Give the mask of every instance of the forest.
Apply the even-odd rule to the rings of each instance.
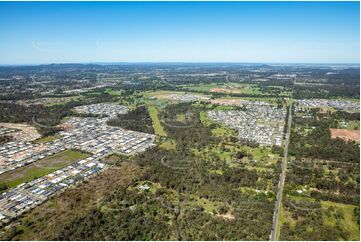
[[[112,126],[117,126],[125,129],[130,130],[154,134],[154,130],[152,125],[152,121],[148,111],[147,107],[143,105],[139,106],[138,105],[135,109],[130,111],[125,114],[121,114],[116,117],[117,118],[110,119],[107,123]]]
[[[354,141],[345,141],[338,138],[332,140],[330,130],[339,120],[350,121],[359,121],[359,113],[353,113],[342,111],[335,111],[316,109],[298,113],[294,113],[289,151],[289,160],[287,166],[287,173],[284,191],[283,208],[283,220],[280,237],[281,240],[359,240],[359,231],[360,175],[359,144]]]
[[[81,104],[81,102],[77,101],[71,101],[64,104],[51,106],[49,107],[42,105],[34,105],[26,106],[14,103],[0,103],[0,122],[22,123],[26,123],[30,124],[35,125],[40,134],[44,136],[51,135],[60,130],[56,127],[64,117],[69,116],[72,112],[71,110],[72,108]]]
[[[336,118],[340,117],[352,119],[352,120],[359,119],[359,113],[353,114],[349,114],[339,111],[335,113],[321,113],[314,109],[311,114],[313,118],[306,119],[294,117],[294,123],[297,128],[293,128],[290,139],[289,154],[298,157],[306,157],[347,162],[360,163],[359,150],[359,144],[354,141],[345,141],[338,138],[336,139],[332,139],[330,129]],[[313,127],[310,130],[309,127]]]
[[[0,138],[0,145],[11,141],[12,140],[12,136],[8,135],[1,135]]]
[[[346,240],[350,240],[350,233],[348,230],[347,225],[341,222],[343,218],[344,214],[333,207],[323,208],[320,201],[299,201],[295,199],[286,197],[286,198],[283,204],[285,210],[290,213],[292,217],[282,225],[280,240],[303,241],[323,241]],[[336,225],[324,223],[325,216],[326,218],[336,220]]]

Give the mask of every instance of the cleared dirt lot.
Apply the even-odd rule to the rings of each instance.
[[[339,138],[345,140],[353,140],[359,143],[360,141],[360,130],[356,130],[338,129],[330,129],[331,133],[331,137],[334,138]]]
[[[212,88],[208,91],[213,92],[228,93],[241,93],[241,90],[240,89],[232,88]]]
[[[212,105],[213,104],[222,105],[230,105],[230,106],[234,105],[238,105],[242,102],[241,101],[240,99],[214,99],[216,100],[211,100]]]
[[[26,124],[6,123],[0,123],[0,127],[2,127],[14,129],[18,129],[19,131],[12,133],[11,134],[15,140],[24,141],[32,141],[41,137],[41,136],[38,132],[35,127]]]

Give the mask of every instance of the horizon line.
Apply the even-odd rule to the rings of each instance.
[[[360,62],[253,62],[231,61],[114,61],[110,62],[102,61],[96,61],[92,62],[50,62],[46,63],[12,64],[0,64],[1,67],[6,66],[8,67],[13,66],[31,66],[54,65],[71,65],[69,64],[87,65],[91,64],[98,65],[104,65],[111,64],[115,65],[128,64],[270,64],[287,65],[285,64],[298,65],[338,65],[360,65]]]

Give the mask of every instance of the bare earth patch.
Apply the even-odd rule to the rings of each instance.
[[[212,88],[208,91],[213,92],[228,93],[239,93],[242,92],[238,89],[232,88]]]
[[[67,130],[74,128],[74,126],[69,124],[60,124],[55,127],[57,127],[62,129]]]
[[[213,104],[222,105],[230,105],[230,106],[234,105],[238,105],[242,102],[238,99],[218,99],[216,100],[211,100],[212,105]]]
[[[353,140],[359,143],[360,141],[360,130],[356,130],[338,129],[330,129],[331,133],[331,136],[333,139],[338,138],[348,141],[351,140]]]
[[[234,220],[235,218],[233,214],[227,213],[228,214],[223,214],[217,215],[217,216],[227,220]]]
[[[12,133],[11,134],[15,140],[22,141],[32,141],[41,137],[41,136],[38,132],[35,127],[26,124],[6,123],[0,123],[0,127],[2,127],[14,129],[19,129],[19,131]]]

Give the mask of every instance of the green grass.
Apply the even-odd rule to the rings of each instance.
[[[220,169],[211,169],[207,171],[211,174],[223,175],[224,171]]]
[[[216,84],[195,84],[191,85],[184,85],[182,86],[191,90],[207,92],[212,88],[215,88],[220,87]]]
[[[61,102],[51,102],[44,105],[49,107],[53,106],[65,104],[71,101],[76,101],[81,99],[83,97],[79,96],[72,96],[70,97],[68,98],[70,99],[67,99]]]
[[[150,99],[152,98],[146,99],[145,97],[144,101],[144,105],[145,104],[148,106],[155,106],[160,109],[165,108],[168,103],[168,101],[167,100],[155,99]]]
[[[253,148],[235,143],[234,144],[228,143],[225,145],[208,147],[202,150],[194,149],[192,151],[197,158],[208,160],[214,157],[218,157],[222,161],[226,162],[227,166],[231,168],[240,167],[241,163],[245,168],[259,172],[273,172],[272,164],[278,163],[279,155],[271,152],[273,151],[269,148],[263,147],[257,148]],[[237,160],[235,154],[241,151],[245,154],[241,161]],[[249,159],[248,155],[252,155],[253,159]],[[272,185],[270,182],[269,186],[271,189]],[[255,159],[258,162],[254,162]]]
[[[100,92],[87,92],[82,94],[86,95],[99,96],[103,93]]]
[[[272,103],[277,103],[277,98],[261,97],[235,97],[229,96],[225,96],[220,98],[214,99],[217,100],[241,100],[258,101],[262,101]]]
[[[180,95],[189,94],[196,95],[202,97],[207,97],[209,96],[199,93],[193,92],[175,91],[168,91],[158,90],[160,91],[150,92],[144,92],[143,95],[146,98],[151,98],[166,99],[172,102],[178,102],[174,100],[168,98],[169,95],[174,94]]]
[[[75,162],[89,157],[89,155],[85,153],[73,150],[68,150],[61,152],[45,158],[37,161],[26,166],[4,173],[0,175],[0,180],[5,183],[6,183],[9,188],[13,188],[20,184],[25,182],[29,182],[35,179],[46,175],[57,170],[67,166]]]
[[[185,92],[179,91],[168,91],[158,90],[160,91],[150,92],[144,92],[144,97],[150,98],[155,97],[157,98],[164,95],[177,94],[185,94]]]
[[[176,116],[176,120],[181,122],[185,122],[186,121],[185,114],[181,113],[182,114],[177,114]]]
[[[215,108],[217,110],[234,110],[235,108],[235,106],[220,105]]]
[[[225,127],[219,127],[217,128],[211,130],[211,131],[214,136],[222,137],[226,136],[230,136],[235,135],[236,132],[233,129]]]
[[[281,233],[282,224],[283,224],[285,220],[283,207],[282,203],[281,203],[279,211],[279,215],[278,220],[277,229],[275,237],[275,240],[278,241]]]
[[[210,126],[212,124],[212,120],[207,116],[206,112],[202,111],[201,111],[199,115],[201,117],[199,117],[202,124],[206,126]]]
[[[360,128],[360,121],[358,120],[351,120],[353,121],[349,121],[347,124],[347,129],[350,130],[359,130]]]
[[[118,96],[122,94],[122,90],[115,90],[111,88],[107,89],[106,88],[106,92],[111,95],[114,96]]]
[[[217,205],[211,201],[207,199],[203,198],[197,198],[195,202],[195,205],[197,205],[201,207],[208,213],[213,214],[214,211],[217,211]]]
[[[263,94],[259,89],[257,86],[249,84],[241,84],[237,83],[227,84],[211,83],[209,84],[201,84],[183,85],[182,87],[186,88],[189,90],[199,91],[204,92],[209,92],[213,88],[221,88],[225,89],[224,91],[220,91],[220,93],[225,93],[229,92],[247,94],[254,94],[261,95]],[[230,90],[229,86],[233,86]]]
[[[211,130],[212,134],[215,136],[220,137],[236,135],[236,131],[233,129],[229,128],[225,126],[221,126]],[[206,112],[205,111],[201,111],[203,112],[200,112],[200,117],[199,117],[202,124],[208,127],[209,126],[214,122],[208,117]],[[229,106],[225,106],[226,109]],[[220,105],[219,107],[221,107]],[[233,108],[232,106],[231,108]]]
[[[53,136],[48,136],[37,139],[32,142],[37,143],[46,143],[52,141],[53,141],[60,138],[60,136],[58,135],[51,135]]]
[[[166,136],[167,135],[163,128],[163,127],[160,122],[158,115],[158,110],[157,108],[153,106],[149,106],[148,109],[150,116],[152,120],[154,130],[156,135],[162,136]]]
[[[357,224],[357,219],[354,215],[354,208],[356,208],[356,206],[345,204],[326,201],[322,201],[321,203],[323,208],[326,209],[332,206],[333,207],[337,210],[341,212],[344,216],[341,222],[346,231],[350,233],[350,238],[349,236],[348,240],[354,240],[359,241],[360,239],[360,227],[358,223]],[[331,218],[324,214],[323,215],[324,223],[327,224],[335,226],[336,224],[336,220],[335,218]]]
[[[353,121],[349,122],[348,129],[355,130],[359,130],[360,128],[360,122],[358,119],[357,121]]]
[[[161,144],[160,145],[161,148],[168,150],[175,150],[176,148],[176,142],[173,140],[167,140],[167,141]]]
[[[354,214],[354,209],[357,206],[346,204],[338,203],[327,201],[321,201],[322,209],[322,213],[323,225],[332,227],[336,227],[337,219],[332,213],[339,212],[341,213],[343,217],[339,218],[339,221],[342,226],[343,230],[349,233],[347,240],[351,241],[359,241],[360,237],[360,227],[357,222],[357,218]],[[299,220],[293,218],[291,213],[286,210],[281,210],[283,215],[282,218],[280,215],[280,222],[286,222],[290,223],[292,229],[295,229],[297,222],[304,219],[302,216],[297,219]],[[296,201],[306,201],[313,202],[316,200],[312,198],[301,197],[297,196],[287,195],[287,198],[291,198]],[[331,207],[335,208],[333,212],[329,215],[327,215],[327,210]],[[344,238],[335,238],[335,240],[344,240]]]

